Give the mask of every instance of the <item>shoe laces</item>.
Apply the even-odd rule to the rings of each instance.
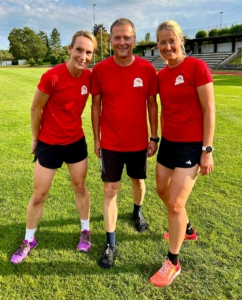
[[[163,264],[159,271],[162,275],[166,274],[171,268],[171,263],[167,258],[166,260]]]
[[[16,256],[17,255],[21,256],[25,250],[25,249],[29,247],[29,243],[23,242],[22,243],[20,247],[16,252]]]
[[[140,213],[138,213],[137,223],[138,222],[139,222],[141,226],[142,225],[146,223],[144,218],[142,214]]]
[[[87,231],[82,231],[80,235],[81,235],[81,242],[87,244],[89,244],[90,240],[90,233],[89,235]]]
[[[107,245],[107,247],[104,253],[104,256],[109,257],[111,257],[113,253],[112,254],[113,250],[112,252],[113,248],[113,247],[109,245]]]

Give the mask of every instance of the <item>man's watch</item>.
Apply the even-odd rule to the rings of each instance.
[[[161,140],[160,139],[159,137],[155,138],[150,137],[150,141],[152,141],[157,143]]]
[[[215,149],[211,146],[202,146],[202,150],[208,153],[210,153]]]

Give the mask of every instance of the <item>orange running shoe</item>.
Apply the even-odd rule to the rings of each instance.
[[[190,235],[186,234],[185,233],[184,240],[191,240],[196,241],[198,238],[196,230],[194,228],[194,233]],[[169,240],[169,232],[168,232],[164,234],[163,237],[167,240]]]
[[[178,259],[178,263],[176,266],[172,264],[172,263],[167,257],[161,268],[150,278],[150,282],[154,285],[160,287],[164,287],[172,283],[175,278],[175,277],[179,275],[181,271],[181,268],[179,260]]]

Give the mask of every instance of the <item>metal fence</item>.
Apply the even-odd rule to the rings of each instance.
[[[204,30],[208,32],[212,30],[213,29],[217,29],[230,28],[235,25],[239,25],[242,24],[242,20],[240,21],[235,21],[231,23],[225,23],[213,25],[211,25],[204,27],[189,29],[182,29],[183,31],[183,35],[187,37],[188,38],[195,38],[196,33],[199,31]],[[151,41],[156,41],[156,36],[151,36]],[[137,43],[145,39],[143,38],[139,38],[138,36]]]

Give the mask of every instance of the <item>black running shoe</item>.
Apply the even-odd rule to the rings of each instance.
[[[110,246],[108,243],[107,246],[102,256],[99,260],[99,266],[102,268],[106,269],[111,268],[114,264],[114,260],[116,255],[117,247],[118,246]]]
[[[147,224],[145,219],[142,213],[140,212],[137,214],[133,214],[133,218],[135,222],[135,227],[138,232],[142,232],[148,229],[148,224]]]

